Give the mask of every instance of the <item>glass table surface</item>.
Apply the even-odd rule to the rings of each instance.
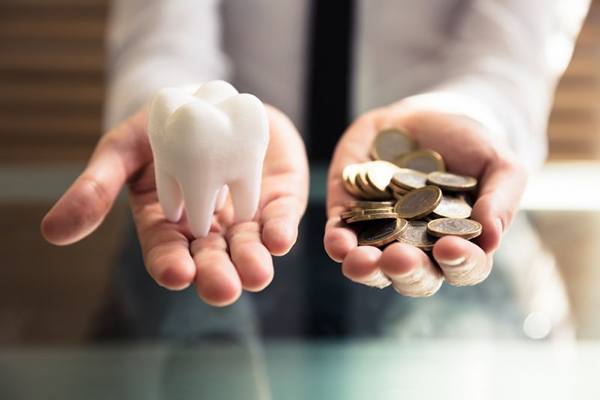
[[[274,341],[259,343],[151,343],[132,345],[108,345],[93,347],[37,348],[0,350],[0,397],[4,399],[298,399],[525,399],[600,399],[598,376],[600,365],[600,342],[581,342],[481,341],[428,340],[406,341],[386,340],[350,341],[340,342],[316,341]]]

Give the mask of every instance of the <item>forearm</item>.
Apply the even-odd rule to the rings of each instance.
[[[493,1],[475,1],[464,14],[454,38],[454,44],[447,49],[444,67],[447,79],[437,85],[428,92],[406,101],[442,111],[465,115],[483,124],[491,140],[506,144],[516,151],[522,161],[532,169],[538,167],[546,157],[546,127],[555,86],[570,59],[574,43],[589,4],[587,0],[558,0],[546,1],[540,0],[521,2],[514,0],[497,0]]]

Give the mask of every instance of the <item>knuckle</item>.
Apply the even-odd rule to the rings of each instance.
[[[81,179],[82,189],[82,201],[98,204],[101,210],[105,210],[111,206],[112,202],[112,197],[108,189],[104,183],[96,178],[84,175]],[[95,209],[95,207],[86,207],[90,209]]]

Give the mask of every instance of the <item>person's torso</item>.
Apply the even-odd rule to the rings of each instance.
[[[356,0],[353,60],[353,114],[357,115],[369,109],[392,102],[426,89],[441,80],[444,72],[439,67],[443,48],[447,43],[466,0],[429,0],[425,1],[397,0]],[[306,67],[310,52],[310,1],[294,0],[224,0],[222,5],[224,46],[231,63],[233,83],[241,89],[257,94],[260,98],[283,109],[300,126],[302,122],[305,93]],[[336,21],[331,21],[331,29],[336,29]]]

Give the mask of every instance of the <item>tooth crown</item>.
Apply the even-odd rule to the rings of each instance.
[[[180,219],[184,202],[192,232],[196,236],[204,236],[208,233],[213,212],[226,195],[224,184],[230,187],[237,222],[253,219],[258,205],[263,162],[269,140],[267,115],[263,103],[251,94],[239,94],[233,86],[223,81],[212,81],[199,86],[167,88],[158,91],[151,105],[148,129],[154,160],[158,197],[166,217],[173,222]]]

